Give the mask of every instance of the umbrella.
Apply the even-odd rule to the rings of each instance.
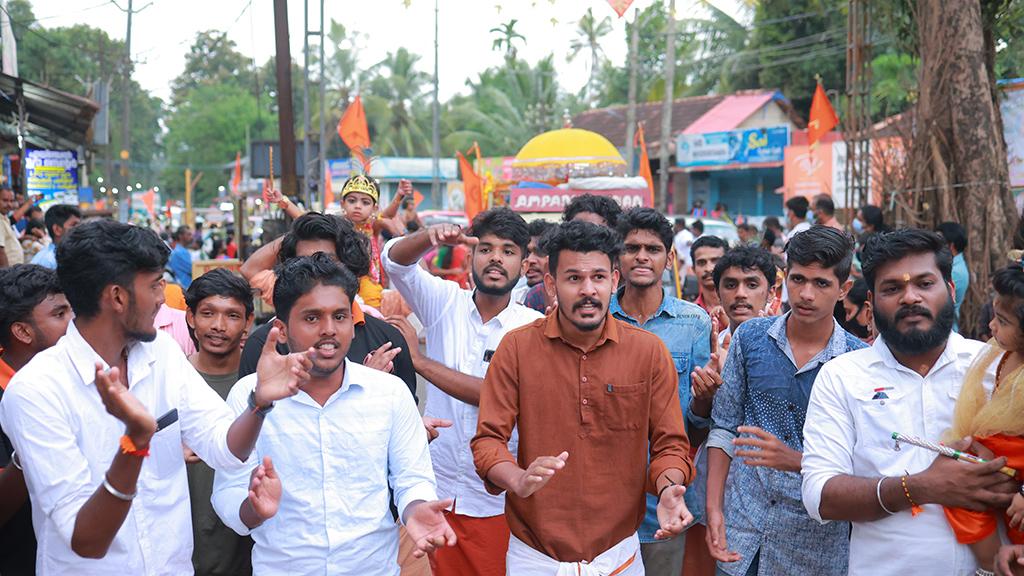
[[[513,179],[543,182],[565,182],[570,178],[584,178],[602,176],[627,176],[627,164],[613,144],[600,134],[591,131],[573,128],[564,128],[547,132],[534,137],[522,147],[512,164]]]

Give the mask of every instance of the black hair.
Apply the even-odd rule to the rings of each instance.
[[[724,251],[728,251],[728,244],[722,239],[716,236],[706,235],[708,236],[701,236],[694,241],[691,245],[690,252],[691,262],[695,262],[696,258],[696,251],[701,248],[720,248]]]
[[[1000,269],[995,272],[992,279],[992,285],[997,294],[1006,298],[1013,298],[1016,302],[1014,309],[1018,323],[1018,328],[1024,330],[1024,270],[1019,262]]]
[[[563,217],[564,222],[572,221],[577,215],[583,212],[588,212],[596,214],[604,219],[608,227],[614,229],[617,225],[622,210],[618,203],[610,197],[595,195],[587,193],[573,198],[564,210]]]
[[[569,221],[561,224],[546,236],[544,242],[544,249],[549,257],[549,270],[552,276],[556,275],[558,260],[562,251],[567,251],[583,253],[588,252],[598,252],[606,254],[610,259],[612,266],[616,265],[621,249],[621,241],[617,233],[610,228],[583,221]]]
[[[827,194],[820,194],[814,198],[814,207],[828,216],[833,216],[835,212],[835,205],[831,196]]]
[[[9,347],[11,342],[11,328],[14,323],[27,321],[35,307],[50,295],[62,293],[56,271],[38,265],[28,264],[19,264],[0,271],[0,302],[4,302],[0,309],[0,346]]]
[[[173,240],[177,242],[180,241],[184,234],[190,231],[189,227],[182,225],[175,230],[172,235]]]
[[[325,254],[317,253],[310,256],[293,258],[275,267],[276,279],[273,296],[276,316],[287,324],[290,312],[297,300],[310,292],[317,286],[336,286],[342,289],[352,302],[358,291],[359,281],[349,270]]]
[[[744,223],[737,226],[737,230],[744,230],[750,232],[757,233],[758,229],[754,224]]]
[[[794,196],[794,197],[785,202],[785,207],[794,213],[797,218],[801,219],[805,218],[809,207],[809,202],[807,198],[803,196]]]
[[[681,227],[685,228],[687,226],[685,217],[678,217],[674,219],[674,224]]]
[[[351,222],[338,216],[315,212],[308,212],[293,221],[291,229],[283,238],[278,255],[279,263],[283,263],[296,257],[297,246],[300,241],[319,240],[326,240],[334,242],[336,258],[357,277],[368,275],[370,268],[370,248],[367,236],[355,230]]]
[[[698,219],[693,222],[691,226],[693,230],[698,232],[698,234],[703,234],[705,228],[702,221]]]
[[[861,253],[862,273],[870,289],[875,290],[875,274],[880,267],[888,263],[899,260],[909,255],[927,253],[934,253],[936,264],[946,284],[952,281],[952,255],[944,238],[935,232],[919,229],[899,229],[894,231],[872,234],[868,239]]]
[[[787,259],[787,271],[794,264],[805,266],[813,264],[818,264],[826,268],[831,268],[840,283],[845,282],[849,277],[851,269],[854,249],[853,239],[847,234],[830,227],[818,224],[792,237],[787,244],[785,248]]]
[[[544,219],[537,219],[528,223],[529,234],[531,238],[538,238],[544,235],[544,233],[552,228],[557,226],[557,223]]]
[[[472,219],[469,233],[478,238],[488,234],[492,234],[503,240],[511,241],[520,248],[522,257],[526,257],[527,247],[531,238],[529,227],[521,216],[507,207],[501,207],[490,209],[479,213]]]
[[[620,217],[617,227],[618,232],[623,240],[632,232],[636,230],[646,230],[654,233],[661,240],[667,252],[672,249],[674,236],[672,228],[666,218],[659,212],[653,208],[637,207],[624,212]]]
[[[56,238],[53,229],[57,226],[62,226],[72,217],[82,218],[82,214],[79,208],[73,205],[65,204],[58,204],[50,207],[46,212],[44,216],[45,227],[51,238]]]
[[[950,242],[958,253],[964,252],[968,245],[968,240],[966,231],[962,225],[958,223],[949,221],[941,223],[937,226],[936,231],[944,237],[949,244]]]
[[[762,224],[765,229],[769,229],[782,230],[782,227],[780,221],[776,216],[770,216],[765,218]]]
[[[882,210],[877,206],[868,204],[861,207],[860,212],[864,219],[864,224],[868,224],[872,226],[876,232],[886,232],[890,230],[884,222],[884,218]]]
[[[41,220],[37,219],[30,219],[27,223],[25,228],[23,232],[23,237],[25,237],[34,230],[38,229],[45,233],[45,226]]]
[[[716,288],[718,288],[722,277],[729,268],[737,267],[743,270],[758,270],[764,275],[770,289],[775,284],[777,269],[771,253],[760,247],[745,245],[727,251],[723,257],[717,261],[713,271],[713,277]]]
[[[84,223],[72,229],[56,248],[57,271],[61,287],[77,317],[92,318],[100,312],[100,296],[106,287],[113,284],[125,287],[130,291],[136,274],[142,271],[160,271],[165,267],[170,250],[152,230],[107,219],[101,219]]]
[[[867,302],[868,298],[869,286],[863,277],[857,277],[847,295],[846,299],[860,308]]]
[[[194,279],[184,295],[187,307],[193,314],[197,313],[199,304],[204,300],[212,296],[219,296],[234,299],[243,304],[247,316],[253,315],[254,309],[252,290],[248,282],[242,277],[224,268],[216,268]]]

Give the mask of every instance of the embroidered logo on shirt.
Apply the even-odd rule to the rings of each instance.
[[[895,388],[891,386],[886,387],[881,387],[873,389],[874,393],[872,400],[884,400],[889,398],[885,391],[890,391]]]

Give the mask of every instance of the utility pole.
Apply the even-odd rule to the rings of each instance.
[[[855,215],[857,207],[870,202],[871,158],[870,146],[873,124],[870,113],[871,75],[872,48],[871,43],[871,3],[866,0],[850,0],[848,15],[848,35],[846,59],[846,113],[842,130],[846,146],[845,187],[845,207]]]
[[[324,0],[320,0],[319,52],[320,68],[319,97],[319,136],[318,161],[320,180],[319,185],[324,186],[324,175],[328,174],[328,169],[325,162],[327,152],[325,94],[326,79],[325,74],[325,31]],[[320,195],[323,210],[327,211],[326,200],[326,188],[323,187]]]
[[[309,66],[310,62],[309,43],[309,0],[303,0],[304,6],[304,48],[303,53],[304,57],[303,70],[303,130],[304,134],[303,143],[303,185],[304,194],[302,194],[307,209],[312,209],[311,194],[311,184],[310,177],[312,176],[310,168],[311,144],[310,138],[311,124],[309,89]]]
[[[276,82],[278,106],[282,194],[289,196],[295,196],[297,190],[296,179],[296,146],[294,130],[294,119],[292,99],[291,65],[288,27],[287,0],[274,0]]]
[[[659,196],[660,204],[656,201],[656,208],[660,207],[667,210],[668,200],[670,158],[673,141],[671,132],[674,77],[676,59],[675,40],[675,0],[667,0],[668,4],[665,73],[665,86],[662,110],[661,143],[659,149]]]
[[[133,0],[128,0],[127,9],[127,24],[125,44],[124,83],[122,90],[122,128],[120,157],[121,161],[121,190],[126,192],[120,201],[120,221],[129,221],[131,214],[132,195],[128,188],[130,184],[130,172],[129,168],[130,152],[130,139],[131,133],[130,129],[131,101],[130,97],[131,85],[131,38],[133,7]]]
[[[635,153],[634,140],[637,121],[637,86],[640,14],[640,8],[635,8],[635,16],[630,37],[628,61],[629,69],[628,105],[627,110],[626,157],[631,175],[637,173],[634,159]]]
[[[440,176],[439,172],[440,150],[439,115],[439,64],[438,51],[439,38],[438,34],[439,10],[438,0],[435,0],[434,43],[434,59],[433,98],[432,109],[433,113],[432,124],[432,179],[431,194],[433,202],[438,202],[440,195]]]

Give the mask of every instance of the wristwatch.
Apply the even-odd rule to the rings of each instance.
[[[274,408],[274,404],[272,403],[267,406],[259,407],[256,402],[255,390],[250,392],[248,399],[248,408],[261,418],[263,418]]]

